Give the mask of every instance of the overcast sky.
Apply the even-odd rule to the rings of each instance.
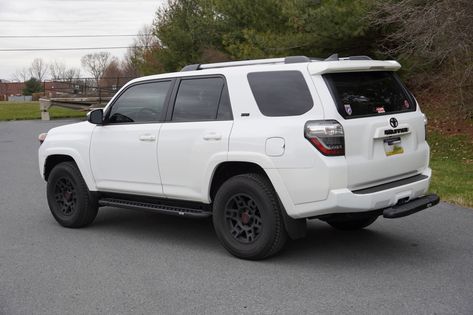
[[[100,51],[102,50],[58,51],[19,51],[9,52],[1,50],[10,49],[50,48],[111,47],[129,46],[133,42],[133,37],[67,38],[8,38],[4,36],[34,36],[67,35],[132,35],[137,33],[143,25],[152,23],[157,8],[163,5],[164,0],[0,0],[0,75],[0,79],[12,80],[16,70],[29,66],[34,58],[42,58],[48,62],[56,60],[65,63],[69,66],[80,67],[80,58],[87,53]],[[114,56],[122,58],[127,49],[115,49],[109,50]],[[86,76],[85,71],[81,68],[81,75]]]

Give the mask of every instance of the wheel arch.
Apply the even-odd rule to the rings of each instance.
[[[75,163],[74,159],[71,156],[67,155],[55,154],[47,157],[44,164],[44,171],[43,176],[46,181],[47,181],[52,170],[55,166],[63,162],[66,162],[71,161]]]
[[[87,168],[87,163],[82,160],[78,154],[74,154],[74,152],[51,152],[46,157],[44,161],[43,178],[47,181],[52,170],[55,166],[61,163],[70,161],[75,163],[79,170],[90,191],[94,191],[96,190],[94,181],[91,173],[88,167]]]
[[[231,161],[227,161],[219,164],[215,169],[211,178],[209,188],[209,194],[210,200],[213,200],[218,189],[225,181],[234,176],[247,173],[255,173],[260,174],[264,176],[269,179],[269,178],[263,168],[257,164],[252,162],[243,162]]]
[[[293,207],[293,204],[289,194],[283,183],[275,170],[268,170],[268,172],[255,162],[231,161],[227,161],[219,164],[215,169],[212,175],[209,186],[209,196],[210,200],[213,200],[218,189],[225,181],[234,176],[247,173],[255,173],[263,175],[269,181],[279,198],[281,211],[283,217],[286,230],[291,239],[297,239],[305,237],[306,233],[306,219],[295,219],[290,217],[287,213],[287,207]]]

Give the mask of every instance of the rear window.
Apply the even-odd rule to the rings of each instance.
[[[301,72],[297,71],[272,71],[270,72],[256,72],[248,74],[248,80],[253,94],[259,108],[263,115],[268,116],[292,116],[304,114],[313,107],[313,101],[305,80]]]
[[[328,85],[335,100],[339,113],[345,118],[363,117],[381,115],[411,111],[415,111],[415,103],[397,76],[391,72],[356,72],[352,73],[332,73],[323,75]]]

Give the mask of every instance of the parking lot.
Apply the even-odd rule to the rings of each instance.
[[[394,220],[380,219],[366,230],[354,232],[339,232],[316,220],[310,221],[307,239],[292,241],[280,255],[261,262],[242,261],[231,256],[219,245],[210,220],[191,220],[152,213],[109,208],[102,208],[94,224],[87,228],[74,230],[60,227],[49,213],[45,193],[45,183],[40,177],[37,164],[37,134],[70,121],[19,121],[0,123],[0,314],[87,314],[102,313],[125,314],[131,313],[188,314],[346,314],[473,314],[473,211],[443,203],[433,208],[405,218]]]

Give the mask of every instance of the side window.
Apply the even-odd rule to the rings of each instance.
[[[144,83],[132,86],[125,91],[114,103],[109,114],[109,123],[120,123],[143,122],[156,122],[161,120],[165,101],[171,82],[172,81],[162,81],[160,82],[152,82]]]
[[[215,120],[221,116],[227,118],[229,113],[231,116],[231,110],[225,109],[226,106],[230,107],[229,101],[223,102],[222,111],[219,110],[219,105],[225,98],[228,100],[228,95],[223,94],[222,91],[227,91],[224,88],[225,81],[221,78],[193,78],[191,79],[182,79],[177,93],[172,116],[172,121],[202,121]]]
[[[254,72],[248,74],[248,80],[254,97],[259,108],[263,115],[268,116],[292,116],[304,114],[313,107],[313,100],[305,80],[301,72],[297,71],[273,71],[271,72]]]
[[[233,118],[228,90],[226,86],[224,86],[222,92],[220,100],[220,102],[217,115],[217,120],[232,120]]]

